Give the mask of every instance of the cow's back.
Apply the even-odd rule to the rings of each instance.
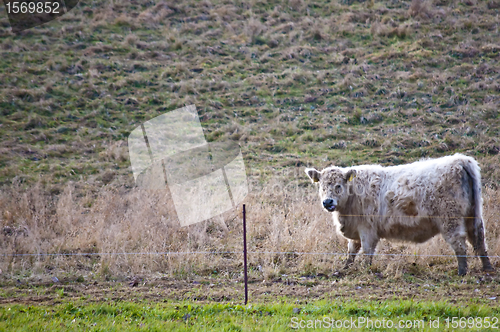
[[[376,167],[360,166],[356,167],[361,173],[373,171],[371,175],[367,176],[368,182],[364,184],[369,188],[374,188],[374,182],[378,187],[378,195],[368,191],[368,200],[376,200],[377,206],[371,207],[367,205],[359,207],[361,211],[352,212],[366,215],[367,222],[376,228],[380,237],[405,240],[416,242],[424,242],[440,232],[442,223],[451,215],[462,217],[470,215],[473,204],[469,181],[466,173],[463,168],[464,163],[471,162],[472,158],[457,154],[457,155],[435,159],[423,160],[410,164],[386,167]]]

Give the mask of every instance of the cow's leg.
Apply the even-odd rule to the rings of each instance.
[[[466,236],[465,227],[463,219],[455,218],[445,218],[442,225],[443,227],[442,235],[446,241],[452,248],[454,250],[457,257],[458,265],[458,275],[462,276],[466,275],[467,271],[466,244]]]
[[[361,244],[364,256],[364,261],[367,265],[371,265],[373,256],[375,252],[376,247],[379,241],[379,240],[378,236],[369,232],[363,233],[365,232],[360,232]]]
[[[361,248],[361,242],[358,240],[349,240],[348,245],[348,258],[344,267],[344,269],[346,269],[351,265],[352,265],[355,259],[356,255],[359,251]]]
[[[495,271],[494,270],[489,260],[486,248],[484,237],[484,232],[481,221],[481,226],[478,232],[478,238],[476,238],[476,234],[474,224],[474,219],[472,216],[469,218],[467,218],[466,222],[467,232],[467,236],[468,240],[474,248],[475,254],[479,256],[481,260],[483,266],[483,270],[489,272]]]

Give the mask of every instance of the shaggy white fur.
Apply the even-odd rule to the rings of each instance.
[[[385,167],[378,165],[363,165],[345,168],[331,166],[320,172],[313,168],[307,168],[305,172],[313,182],[318,182],[321,201],[324,208],[333,214],[334,221],[340,234],[349,239],[349,256],[346,267],[354,262],[354,258],[362,247],[369,263],[380,238],[402,240],[421,243],[440,233],[457,254],[459,276],[467,273],[466,250],[466,238],[473,245],[476,253],[481,259],[484,270],[491,271],[492,267],[488,258],[484,238],[484,225],[482,216],[481,179],[479,165],[473,158],[460,154],[436,159],[427,159],[404,165]]]

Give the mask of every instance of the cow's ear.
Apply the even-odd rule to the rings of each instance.
[[[346,181],[349,182],[353,180],[356,175],[356,171],[357,170],[351,169],[345,174],[345,177],[344,175]]]
[[[312,182],[318,182],[320,179],[321,175],[322,174],[315,169],[313,168],[306,168],[305,171],[306,174],[308,175]]]

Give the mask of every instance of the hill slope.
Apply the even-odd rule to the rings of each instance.
[[[163,113],[195,103],[208,141],[231,139],[240,142],[254,190],[248,200],[250,251],[345,252],[345,240],[335,236],[330,216],[319,208],[316,191],[301,170],[307,164],[320,168],[333,164],[344,166],[365,163],[391,165],[460,152],[476,157],[481,164],[485,190],[485,216],[490,254],[500,256],[500,228],[496,223],[498,212],[499,153],[500,49],[498,28],[500,5],[499,1],[309,1],[299,0],[207,1],[85,1],[57,20],[14,36],[10,31],[4,8],[0,15],[0,212],[2,253],[7,254],[56,253],[119,253],[181,251],[241,251],[240,211],[230,211],[221,218],[181,228],[165,196],[136,191],[128,158],[127,137],[131,131],[142,123]],[[239,273],[239,254],[166,256],[148,255],[116,255],[3,257],[0,269],[13,273],[20,271],[52,275],[56,268],[109,277],[118,274],[166,271],[180,278],[194,271],[204,276],[223,271],[228,276]],[[417,263],[431,276],[456,269],[454,259],[406,258],[415,254],[452,253],[440,238],[422,246],[397,246],[381,243],[380,253],[404,253],[401,259],[379,257],[376,269],[392,274],[418,270]],[[253,254],[249,259],[253,274],[271,278],[289,270],[309,274],[341,266],[343,257]]]
[[[371,162],[388,165],[412,161],[423,156],[438,156],[459,151],[475,156],[483,163],[486,183],[499,181],[495,165],[500,149],[498,107],[500,88],[498,58],[498,3],[468,1],[408,2],[363,2],[309,1],[295,0],[288,5],[280,1],[212,1],[157,2],[123,1],[82,3],[58,20],[16,35],[10,33],[3,10],[0,70],[0,146],[0,182],[7,185],[15,177],[32,183],[42,174],[48,183],[63,183],[68,180],[97,180],[96,185],[113,181],[132,184],[125,139],[131,130],[143,122],[165,112],[190,104],[197,105],[208,140],[231,138],[240,141],[248,162],[252,167],[315,164],[323,166],[333,163],[343,165]]]

